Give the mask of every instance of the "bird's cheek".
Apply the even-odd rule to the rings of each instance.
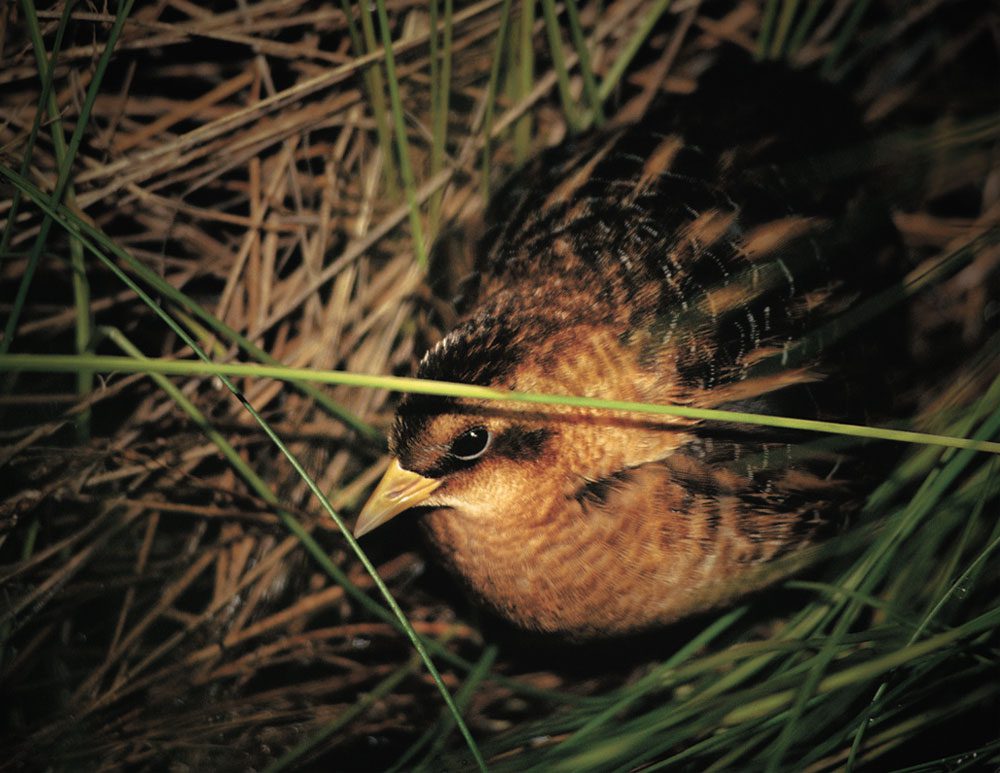
[[[421,504],[421,508],[440,509],[445,509],[455,512],[466,512],[469,508],[469,502],[454,485],[449,486],[449,482],[447,480],[425,500]]]

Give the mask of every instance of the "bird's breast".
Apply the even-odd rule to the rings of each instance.
[[[663,623],[721,604],[762,584],[761,565],[805,538],[801,522],[780,513],[748,510],[739,490],[722,481],[713,484],[693,460],[680,457],[670,462],[648,464],[612,475],[601,481],[577,481],[574,491],[523,503],[519,513],[496,513],[486,521],[449,508],[429,513],[424,525],[448,564],[463,577],[473,594],[501,615],[528,629],[587,637],[626,633]]]

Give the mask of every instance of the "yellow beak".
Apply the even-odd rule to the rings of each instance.
[[[397,459],[393,459],[389,467],[362,510],[355,525],[354,536],[360,537],[385,523],[406,510],[419,504],[427,499],[434,490],[440,486],[441,481],[425,477],[402,467]]]

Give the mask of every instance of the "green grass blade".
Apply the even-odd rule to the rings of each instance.
[[[948,601],[960,592],[993,553],[1000,549],[1000,521],[994,527],[994,537],[969,565],[954,581],[948,589],[936,600],[909,638],[907,645],[914,644],[937,616]],[[882,682],[864,713],[854,737],[846,765],[848,771],[853,770],[871,717],[877,709],[888,687],[888,682]],[[970,523],[975,522],[981,516],[986,502],[992,493],[984,485],[981,497],[969,519]],[[989,466],[995,474],[997,467],[995,459]],[[992,482],[995,478],[990,478],[987,482]]]
[[[541,0],[546,33],[549,45],[550,56],[557,76],[557,82],[564,116],[571,131],[575,133],[581,130],[583,126],[580,120],[575,102],[571,93],[569,75],[560,27],[557,19],[554,0]]]
[[[669,8],[672,0],[655,0],[648,12],[622,52],[609,69],[600,85],[598,93],[602,102],[608,99],[621,80],[635,56],[649,37],[660,18]]]
[[[730,627],[745,614],[747,608],[738,608],[721,616],[662,663],[639,683],[630,687],[623,696],[584,724],[557,747],[561,756],[575,747],[589,742],[595,730],[611,721],[615,717],[620,715],[643,696],[649,690],[659,688],[666,673],[676,668],[696,652],[709,644]]]
[[[584,87],[584,92],[590,105],[594,122],[598,126],[603,125],[605,118],[602,103],[599,95],[587,45],[580,21],[576,0],[564,0],[571,33],[571,38],[579,61]]]
[[[777,28],[772,42],[770,46],[770,59],[781,59],[785,52],[785,47],[791,25],[798,9],[798,0],[784,0],[780,16],[777,23]]]
[[[490,192],[491,166],[491,141],[496,95],[498,89],[500,68],[508,32],[510,17],[511,0],[504,0],[501,8],[494,50],[485,100],[485,111],[483,125],[483,135],[482,168],[480,184],[481,192],[484,200],[488,200]]]
[[[59,21],[47,65],[38,69],[42,85],[39,100],[21,159],[18,171],[22,176],[26,176],[32,161],[40,127],[46,113],[53,87],[53,77],[74,3],[65,2]],[[23,193],[19,188],[15,188],[3,231],[0,235],[0,262],[2,262],[8,250],[13,234]],[[33,273],[35,267],[30,262],[27,270]],[[16,315],[21,312],[15,303]],[[37,18],[35,24],[37,28]]]
[[[534,83],[534,55],[533,38],[535,14],[535,0],[526,0],[521,4],[517,40],[517,70],[513,79],[516,86],[514,90],[515,101],[525,97],[530,93]],[[526,161],[530,153],[532,126],[531,114],[527,113],[516,121],[514,128],[515,161],[520,165]]]
[[[385,62],[399,162],[409,209],[409,217],[417,264],[422,270],[427,268],[427,248],[425,244],[420,213],[415,191],[416,187],[410,159],[409,144],[406,132],[404,114],[393,52],[391,31],[384,0],[375,0],[384,51]]]
[[[364,693],[356,703],[320,729],[290,749],[277,760],[265,769],[265,773],[279,773],[290,768],[310,751],[336,732],[366,712],[378,702],[393,692],[406,677],[410,675],[420,664],[419,656],[413,655],[406,663],[384,679],[370,691]]]
[[[221,372],[196,342],[177,322],[121,269],[68,224],[64,224],[81,243],[95,254],[114,275],[134,292],[200,359],[203,366],[216,367],[215,375],[240,403],[290,464],[340,530],[342,536],[366,571],[385,600],[395,620],[421,658],[455,720],[479,768],[485,770],[485,764],[475,742],[432,660],[422,639],[417,634],[371,562],[327,498],[291,451],[225,373]],[[317,562],[334,578],[346,577],[302,526],[281,507],[275,495],[268,489],[268,502],[279,507],[278,512],[286,526],[300,541]],[[58,209],[49,207],[48,212],[57,221]],[[0,167],[0,171],[10,179],[13,173]],[[151,363],[152,360],[131,360],[138,363]],[[347,591],[351,584],[344,585]],[[85,360],[93,358],[84,355]]]
[[[440,0],[431,0],[430,6],[431,16],[431,78],[432,112],[432,142],[430,168],[432,179],[443,167],[448,131],[448,120],[450,100],[453,39],[453,0],[445,0],[442,39],[439,46],[438,41],[439,14],[438,10]],[[429,203],[429,217],[432,233],[439,231],[443,190],[439,189],[432,196]]]
[[[384,164],[387,192],[391,200],[398,197],[397,169],[394,158],[392,136],[385,100],[384,82],[381,70],[377,62],[373,62],[363,69],[363,78],[375,119],[376,135]],[[341,8],[347,21],[348,33],[356,55],[370,54],[378,48],[369,10],[364,0],[358,0],[358,14],[362,23],[364,40],[358,32],[349,0],[340,0]]]
[[[780,0],[767,0],[761,21],[761,25],[755,49],[755,59],[762,60],[768,57],[775,21]]]
[[[473,385],[405,377],[367,375],[335,370],[325,371],[251,364],[201,363],[191,360],[150,360],[139,363],[124,357],[26,354],[0,355],[0,371],[29,370],[40,372],[71,372],[83,367],[108,372],[153,372],[192,375],[244,376],[372,388],[449,397],[462,397],[476,400],[590,408],[594,409],[686,418],[701,421],[716,421],[831,434],[875,440],[883,440],[964,450],[970,453],[982,452],[1000,454],[1000,443],[979,437],[965,438],[911,431],[714,409],[700,409],[683,406],[633,402],[576,396],[506,391]]]
[[[854,4],[848,17],[845,21],[837,36],[832,49],[825,60],[821,71],[824,76],[831,77],[839,61],[856,31],[870,4],[870,0],[858,0]]]
[[[490,645],[484,651],[479,661],[455,696],[456,703],[464,711],[482,681],[487,678],[499,652],[496,645]],[[453,718],[447,713],[443,713],[437,728],[431,728],[429,737],[433,739],[430,748],[421,763],[413,769],[414,773],[433,769],[438,757],[443,750],[449,734],[454,726]]]
[[[793,55],[798,52],[804,43],[806,37],[813,28],[817,16],[824,0],[810,0],[809,4],[799,20],[788,44],[788,54]]]
[[[118,10],[84,98],[75,129],[67,145],[64,138],[58,105],[52,88],[47,89],[47,108],[51,123],[51,134],[59,170],[54,188],[48,200],[53,204],[59,204],[65,195],[71,208],[75,208],[75,196],[70,180],[78,151],[89,122],[91,112],[116,44],[132,8],[133,0],[125,0]],[[74,344],[78,353],[87,353],[91,346],[90,294],[82,248],[76,240],[70,239],[71,279],[75,310]],[[31,250],[28,270],[22,279],[14,306],[5,326],[3,338],[0,342],[0,354],[9,350],[30,283],[45,246],[53,221],[46,214]],[[40,75],[45,80],[51,80],[55,71],[49,66],[34,5],[25,0],[22,4]],[[85,442],[89,437],[90,413],[86,408],[76,419],[75,428],[78,441]],[[94,375],[85,369],[76,373],[77,392],[82,398],[91,392]]]

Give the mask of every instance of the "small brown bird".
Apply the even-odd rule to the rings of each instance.
[[[461,322],[421,360],[418,376],[516,390],[847,420],[865,420],[885,391],[870,367],[885,340],[837,331],[837,319],[856,297],[882,280],[895,243],[889,220],[855,177],[823,163],[839,147],[857,148],[862,136],[849,100],[806,75],[740,60],[709,69],[692,96],[670,99],[637,124],[612,134],[600,134],[549,153],[497,195]],[[817,540],[859,508],[866,462],[808,438],[752,427],[563,407],[520,409],[478,401],[409,395],[402,400],[389,438],[394,461],[357,520],[359,536],[414,506],[430,509],[422,517],[432,541],[478,599],[522,627],[582,637],[621,634],[664,623],[726,602],[763,584],[761,566]]]

